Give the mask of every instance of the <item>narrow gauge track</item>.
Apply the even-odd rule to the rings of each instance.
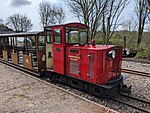
[[[138,98],[137,98],[133,96],[122,93],[121,92],[121,96],[122,96],[132,99],[139,101],[143,103],[148,104],[150,105],[150,101],[145,100]]]
[[[150,110],[145,108],[141,108],[141,107],[130,103],[130,102],[123,101],[119,99],[113,98],[114,99],[111,99],[115,101],[123,104],[129,106],[133,108],[141,111],[146,113],[150,113]],[[130,95],[127,95],[123,93],[120,94],[120,95],[126,98],[131,100],[131,99],[135,101],[139,102],[143,104],[143,103],[149,105],[150,107],[150,101],[145,100],[138,98],[135,97]]]
[[[133,74],[141,76],[150,77],[150,73],[142,72],[128,69],[121,69],[122,72],[126,73]]]
[[[123,61],[129,61],[133,62],[142,63],[150,64],[150,61],[148,60],[144,60],[131,58],[123,58]]]
[[[31,75],[33,76],[29,76],[39,81],[44,83],[55,87],[59,89],[69,93],[70,94],[80,98],[84,100],[86,100],[92,102],[96,104],[100,104],[99,103],[94,101],[95,100],[88,99],[87,97],[81,96],[80,95],[75,93],[75,94],[71,91],[65,90],[67,89],[60,87],[62,86],[58,86],[52,83],[50,83],[45,79],[41,78],[38,76],[36,75],[38,74],[31,71],[26,71],[23,69],[17,66],[4,61],[5,60],[1,60],[0,58],[0,62],[4,64],[13,68],[15,68],[22,71],[23,72]],[[138,110],[145,112],[150,113],[150,111],[143,108],[138,107],[135,105],[133,105],[129,103],[123,101],[113,98],[112,100],[123,104]],[[150,102],[145,102],[144,100],[140,99],[141,102],[150,104]],[[131,96],[126,95],[124,94],[120,94],[126,97],[129,96],[127,97],[131,98]],[[132,97],[133,98],[134,98],[136,97]],[[135,100],[137,99],[133,99]]]

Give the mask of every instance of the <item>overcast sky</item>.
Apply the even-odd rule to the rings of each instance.
[[[40,19],[38,13],[38,7],[40,2],[44,0],[0,0],[0,18],[3,18],[4,21],[10,16],[16,13],[25,14],[32,20],[33,26],[32,31],[35,31],[42,30],[42,28],[40,24],[38,23],[40,23]],[[53,4],[61,5],[64,9],[66,12],[66,18],[65,23],[70,22],[76,22],[78,21],[77,18],[76,18],[68,11],[66,3],[66,0],[46,0],[44,1],[49,1]],[[133,11],[133,7],[134,7],[133,3],[130,3],[126,8],[122,15],[122,16],[124,19],[128,19],[131,11]]]

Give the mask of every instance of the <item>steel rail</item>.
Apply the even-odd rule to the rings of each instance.
[[[138,110],[141,111],[145,112],[146,113],[150,113],[150,110],[149,110],[142,108],[139,107],[128,102],[123,101],[118,99],[114,99],[114,97],[112,100],[123,104]]]
[[[128,69],[121,69],[122,72],[126,73],[133,74],[141,76],[150,77],[150,73],[142,72]]]
[[[147,113],[150,113],[150,110],[149,109],[141,108],[138,106],[132,104],[128,102],[123,101],[118,99],[113,98],[112,100],[113,100],[120,103],[124,104],[133,108]],[[150,101],[141,99],[142,98],[137,98],[133,96],[122,93],[120,93],[121,96],[134,100],[145,104],[149,104],[150,106]]]
[[[125,94],[123,93],[120,94],[120,95],[128,98],[136,100],[140,102],[145,103],[150,105],[150,101],[141,99],[142,98],[138,98],[134,96]]]

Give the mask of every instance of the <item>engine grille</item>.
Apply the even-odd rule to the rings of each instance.
[[[79,74],[79,62],[77,61],[70,60],[70,73],[75,74]]]

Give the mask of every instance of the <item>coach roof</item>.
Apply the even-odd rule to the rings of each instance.
[[[28,36],[33,36],[41,34],[44,34],[44,32],[40,31],[36,32],[26,32],[14,33],[4,34],[0,34],[0,37],[15,37]]]

